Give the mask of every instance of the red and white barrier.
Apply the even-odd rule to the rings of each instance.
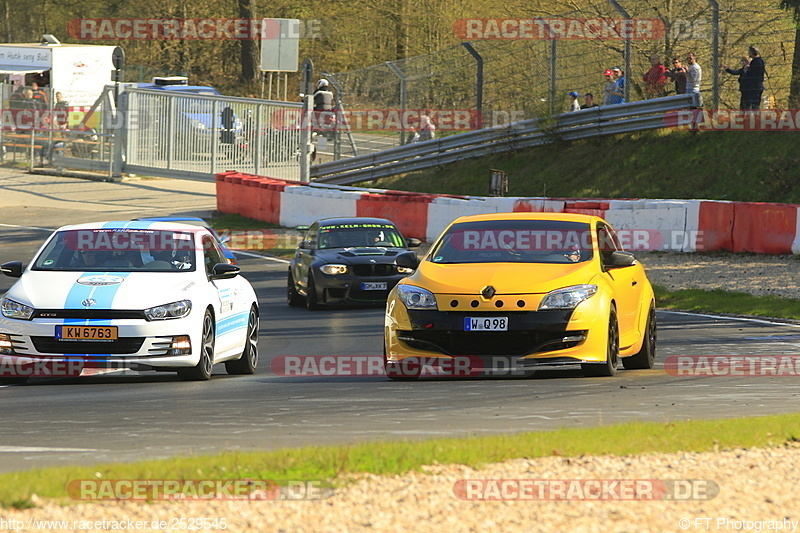
[[[556,212],[592,214],[605,218],[617,231],[624,247],[628,250],[712,251],[753,252],[771,254],[800,254],[800,218],[798,205],[704,200],[584,199],[465,197],[343,187],[320,187],[234,172],[217,174],[217,207],[220,212],[233,213],[289,227],[308,225],[319,218],[336,217],[373,216],[392,220],[406,236],[418,238],[429,242],[435,239],[448,224],[461,215],[504,212]]]

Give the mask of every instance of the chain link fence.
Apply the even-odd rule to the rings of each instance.
[[[344,116],[358,119],[371,114],[375,120],[349,120],[350,142],[341,142],[341,151],[332,158],[362,155],[409,142],[420,114],[432,116],[439,136],[564,112],[570,102],[569,93],[593,94],[596,104],[604,104],[605,70],[618,66],[624,70],[629,102],[648,98],[643,75],[651,68],[650,55],[657,54],[669,69],[673,58],[685,59],[689,52],[694,52],[704,72],[701,87],[706,108],[738,109],[740,97],[737,77],[722,71],[722,65],[737,69],[750,44],[759,48],[768,68],[761,108],[787,108],[795,30],[790,13],[779,9],[776,2],[727,2],[715,11],[712,0],[688,0],[669,2],[619,2],[598,0],[587,8],[547,17],[528,12],[504,20],[518,21],[524,19],[532,22],[534,38],[519,38],[499,21],[494,27],[485,19],[460,21],[462,36],[478,33],[485,37],[429,54],[348,72],[324,73],[332,81]],[[618,35],[596,36],[603,24],[619,27],[619,21],[628,19],[646,26],[652,23],[653,31],[636,33],[626,40]],[[468,124],[446,120],[451,115],[460,111],[468,114]],[[389,119],[393,109],[408,120],[400,124]],[[667,79],[666,94],[675,94],[674,84]]]

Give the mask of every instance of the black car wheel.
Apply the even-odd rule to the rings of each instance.
[[[621,359],[625,369],[650,369],[654,367],[657,336],[657,327],[654,304],[655,303],[651,303],[648,315],[647,323],[641,350],[635,355]]]
[[[289,270],[287,278],[287,301],[289,306],[296,307],[301,307],[303,304],[303,300],[301,296],[297,291],[295,283],[291,270]]]
[[[259,319],[257,311],[254,305],[250,310],[244,349],[239,359],[225,362],[226,373],[233,375],[242,375],[253,374],[256,369],[258,361],[258,347]]]
[[[311,274],[309,274],[306,292],[306,301],[305,301],[307,309],[311,310],[315,310],[319,309],[316,289],[313,277]]]
[[[616,311],[613,305],[610,312],[607,340],[607,348],[606,361],[602,363],[585,363],[581,365],[585,375],[593,377],[607,377],[614,376],[617,371],[619,363],[619,329]]]
[[[200,358],[196,366],[178,370],[178,375],[182,380],[191,381],[202,381],[207,380],[211,377],[214,361],[215,339],[215,327],[213,317],[210,311],[206,310],[203,321],[202,344],[200,352]]]

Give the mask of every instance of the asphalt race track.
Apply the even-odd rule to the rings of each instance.
[[[355,442],[370,439],[409,439],[588,426],[634,420],[666,421],[693,418],[712,418],[794,412],[800,395],[793,377],[677,376],[665,372],[664,360],[671,355],[800,355],[800,326],[755,320],[734,319],[658,311],[658,365],[652,370],[622,371],[614,378],[584,378],[578,370],[540,371],[529,377],[479,378],[425,378],[413,383],[392,382],[381,376],[283,377],[271,372],[270,363],[280,356],[328,355],[381,357],[383,309],[329,310],[315,312],[288,307],[285,302],[286,264],[249,256],[240,260],[245,275],[254,285],[261,304],[260,363],[255,376],[227,377],[222,365],[215,367],[215,374],[209,382],[182,382],[172,373],[116,373],[70,379],[38,378],[23,386],[0,386],[1,429],[0,436],[0,472],[41,466],[138,460],[222,451]],[[0,261],[29,260],[48,232],[13,226],[7,216],[0,218]],[[47,227],[47,223],[16,217],[12,224]],[[14,279],[1,276],[0,289],[7,291]]]

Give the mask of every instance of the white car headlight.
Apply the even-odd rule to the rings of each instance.
[[[1,307],[3,316],[7,318],[30,320],[34,310],[34,308],[5,297],[3,297]]]
[[[407,309],[437,309],[437,304],[434,294],[427,290],[420,287],[409,285],[398,285],[398,296]]]
[[[573,309],[580,303],[597,293],[597,285],[582,284],[555,290],[550,292],[544,297],[539,306],[539,310],[554,309]]]
[[[336,275],[343,274],[347,273],[348,268],[346,265],[338,264],[327,264],[320,267],[320,270],[326,274],[332,275]]]
[[[153,321],[156,320],[165,320],[185,317],[190,313],[192,305],[190,300],[182,300],[175,302],[150,308],[144,310],[147,320]]]

